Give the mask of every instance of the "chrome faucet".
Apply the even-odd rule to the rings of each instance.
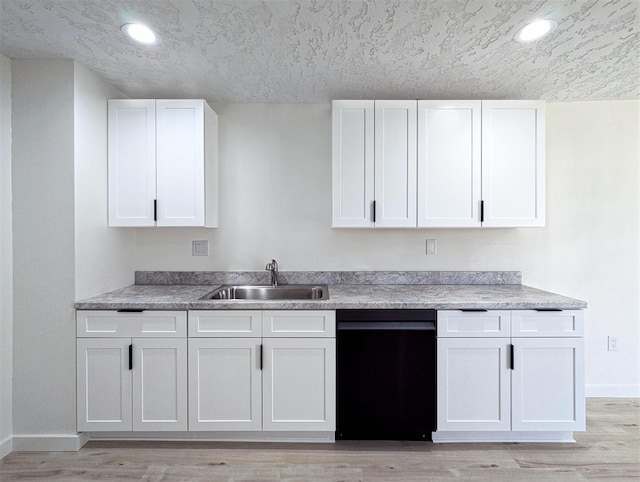
[[[265,266],[265,270],[269,271],[271,274],[271,286],[273,287],[277,287],[278,285],[278,265],[275,259],[272,259],[270,263],[269,263]]]

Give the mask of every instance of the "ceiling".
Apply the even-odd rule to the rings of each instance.
[[[550,101],[633,99],[640,98],[640,0],[0,0],[0,52],[11,58],[71,58],[87,66],[131,97],[153,98],[186,97],[204,98],[213,103],[276,102],[327,102],[336,98],[411,99],[543,99]],[[515,43],[512,36],[525,22],[542,17],[556,19],[559,27],[547,38],[532,44]],[[121,34],[120,25],[134,21],[144,22],[161,34],[161,44],[150,47],[136,46]]]

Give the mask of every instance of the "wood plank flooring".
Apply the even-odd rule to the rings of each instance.
[[[495,444],[434,444],[427,442],[339,442],[335,444],[231,443],[191,442],[90,442],[78,452],[14,452],[0,461],[0,481],[25,480],[54,481],[93,481],[100,480],[123,481],[289,481],[378,481],[393,482],[464,480],[509,481],[640,480],[640,399],[603,399],[587,400],[587,432],[575,434],[576,444]]]

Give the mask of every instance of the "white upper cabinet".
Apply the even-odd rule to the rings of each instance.
[[[481,101],[424,101],[418,101],[418,227],[477,227],[481,225],[480,217],[481,187]]]
[[[521,100],[482,101],[482,196],[484,203],[483,227],[528,227],[545,226],[545,191],[544,187],[545,173],[545,140],[544,101]]]
[[[333,103],[333,227],[416,227],[416,195],[417,151],[416,136],[417,132],[416,101],[361,101],[339,100]]]
[[[154,100],[110,100],[108,106],[108,165],[109,201],[109,226],[155,226],[154,213],[154,202],[156,198],[156,121]]]
[[[332,102],[332,129],[333,133],[332,156],[333,169],[332,174],[333,195],[332,218],[334,227],[372,227],[372,207],[374,199],[374,101],[370,100],[337,100]]]
[[[109,100],[109,226],[183,226],[218,227],[218,170],[217,147],[217,116],[204,100],[122,100]]]
[[[341,101],[333,101],[333,227],[544,227],[544,160],[544,101],[437,101],[426,100],[416,101]]]
[[[417,129],[417,101],[408,101],[384,100],[375,102],[375,205],[374,222],[376,227],[416,227],[416,201],[417,149],[416,141]]]

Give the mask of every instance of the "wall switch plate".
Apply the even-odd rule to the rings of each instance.
[[[426,255],[436,255],[437,247],[436,239],[427,239],[426,242]]]
[[[608,351],[618,351],[619,349],[618,337],[612,336],[608,336]]]
[[[209,240],[193,240],[192,243],[192,256],[209,256]]]

